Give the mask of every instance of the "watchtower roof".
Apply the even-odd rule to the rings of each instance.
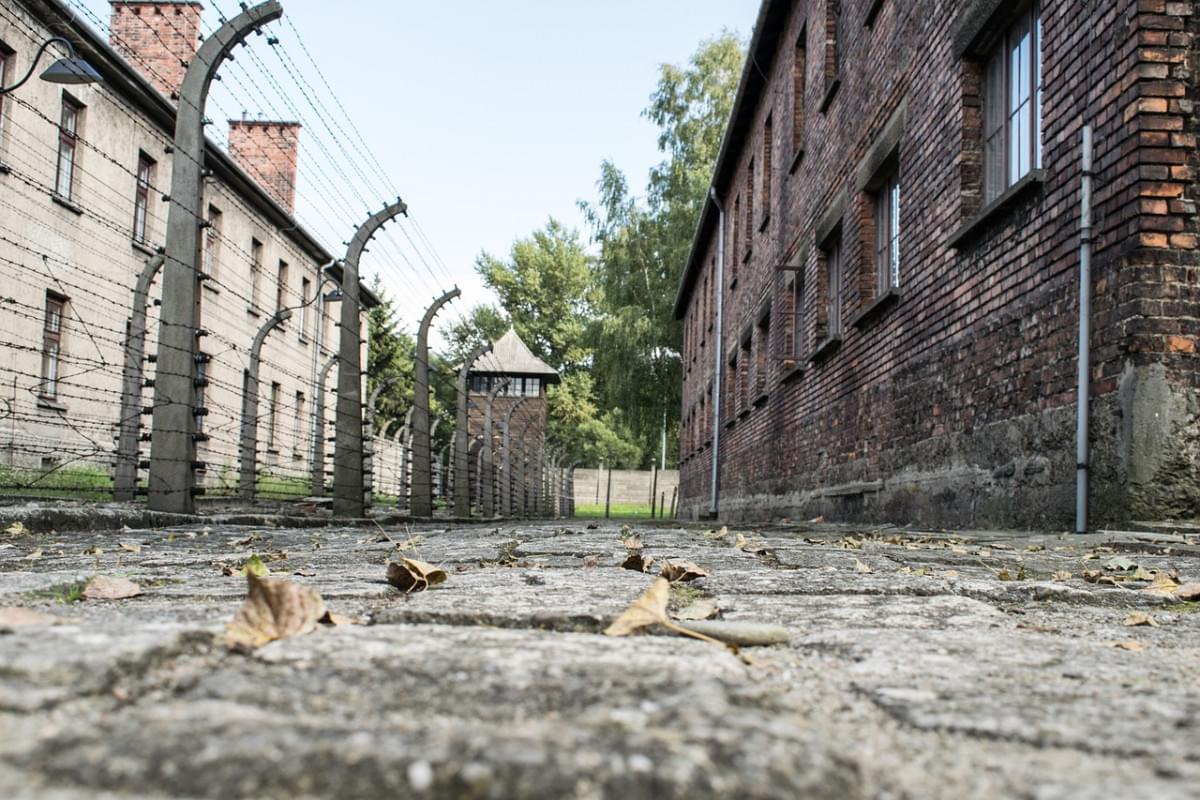
[[[470,375],[478,375],[540,377],[549,382],[559,382],[559,376],[556,371],[532,353],[522,339],[511,328],[494,343],[491,351],[479,357],[471,367]]]

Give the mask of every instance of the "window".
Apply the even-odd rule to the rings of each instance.
[[[783,300],[781,312],[783,325],[781,352],[781,359],[788,365],[793,365],[800,359],[802,337],[803,297],[804,285],[803,266],[794,261],[785,274]]]
[[[295,395],[295,423],[293,441],[293,456],[294,460],[302,460],[305,447],[304,424],[306,398],[303,392],[297,391]]]
[[[77,155],[77,142],[83,106],[65,93],[62,96],[62,107],[60,121],[59,148],[55,186],[56,195],[65,200],[72,200],[75,182],[75,173],[78,160]]]
[[[793,100],[792,139],[793,153],[797,155],[803,152],[804,148],[805,118],[805,101],[807,58],[806,45],[807,30],[803,29],[797,40],[794,51],[792,76]]]
[[[332,317],[330,309],[330,301],[326,299],[320,300],[321,312],[321,320],[320,320],[322,340],[326,348],[331,347],[332,337]]]
[[[306,277],[302,277],[301,284],[301,293],[297,324],[299,331],[299,338],[303,341],[307,341],[308,325],[308,304],[310,297],[312,283],[310,279]]]
[[[874,256],[877,275],[876,296],[881,297],[900,285],[900,191],[898,171],[893,170],[884,180],[883,184],[874,197],[874,213],[875,233]]]
[[[257,310],[260,304],[261,280],[263,257],[263,245],[257,238],[252,238],[250,251],[251,259],[250,267],[251,273],[250,302],[252,312]]]
[[[762,216],[764,225],[770,216],[771,204],[771,191],[773,156],[773,114],[767,116],[764,126],[762,152]]]
[[[267,435],[266,442],[268,451],[276,451],[276,441],[278,410],[279,401],[281,389],[281,385],[276,382],[272,382],[269,395],[267,414]]]
[[[287,262],[280,260],[278,265],[275,309],[277,313],[286,307],[286,296],[288,280],[288,266]]]
[[[57,400],[59,387],[63,319],[67,298],[48,290],[45,299],[45,310],[43,336],[42,371],[41,377],[40,396],[49,400]]]
[[[746,258],[750,255],[752,249],[754,225],[754,194],[755,164],[752,158],[747,166],[746,181],[745,233],[744,249]]]
[[[139,152],[136,181],[135,200],[133,227],[133,237],[136,242],[145,244],[147,238],[147,221],[150,191],[153,180],[153,173],[155,161],[143,152]]]
[[[524,396],[531,397],[537,397],[541,395],[541,378],[526,378],[524,381]]]
[[[824,340],[840,339],[842,332],[842,246],[840,232],[831,241],[823,252],[825,283],[824,323]]]
[[[734,205],[734,212],[732,216],[732,234],[731,238],[732,250],[732,255],[730,259],[730,282],[731,288],[736,284],[738,275],[738,266],[740,254],[739,247],[740,222],[741,214],[741,196],[739,195],[735,198]]]
[[[770,311],[762,315],[756,327],[754,347],[754,387],[753,392],[755,400],[766,393],[767,387],[768,358],[770,331]]]
[[[724,406],[723,415],[726,423],[731,423],[736,418],[737,410],[737,400],[739,392],[739,373],[738,352],[736,348],[728,362],[728,369],[726,377],[726,388],[724,396]]]
[[[737,404],[739,413],[745,413],[749,411],[752,399],[751,394],[751,376],[752,354],[751,347],[752,343],[751,332],[747,331],[742,340],[738,363],[738,391]]]
[[[208,384],[207,371],[207,357],[202,357],[197,360],[196,365],[194,419],[196,433],[203,433],[204,420],[207,413],[206,408],[206,389]]]
[[[840,73],[842,54],[839,42],[841,32],[842,0],[827,0],[826,7],[826,51],[825,56],[826,91],[830,90],[834,81]]]
[[[219,245],[222,222],[222,213],[214,205],[209,205],[203,245],[203,272],[211,281],[217,279],[219,270]]]
[[[1040,51],[1041,39],[1040,2],[1034,2],[1005,32],[987,60],[984,79],[984,203],[989,203],[1033,170],[1041,168],[1041,98],[1042,84]]]

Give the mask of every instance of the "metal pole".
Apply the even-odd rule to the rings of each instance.
[[[416,345],[414,372],[414,413],[410,438],[412,450],[412,471],[413,487],[410,508],[413,515],[419,517],[432,516],[433,502],[431,460],[429,365],[429,330],[434,318],[444,305],[461,295],[461,291],[456,287],[434,301],[425,313],[419,326]]]
[[[656,519],[656,507],[655,503],[658,492],[657,490],[658,472],[657,466],[653,469],[651,486],[650,501],[651,519]]]
[[[207,38],[190,61],[180,89],[173,146],[171,201],[168,216],[158,354],[154,399],[149,484],[149,507],[156,511],[192,513],[195,507],[196,427],[196,343],[198,328],[196,301],[200,277],[199,260],[204,152],[204,108],[213,76],[232,48],[261,26],[282,16],[283,10],[278,0],[268,0],[227,21]]]
[[[610,506],[612,482],[612,472],[611,459],[608,466],[607,486],[605,498],[605,517],[606,519],[610,518]]]
[[[114,475],[114,501],[132,501],[136,495],[141,406],[147,325],[146,321],[149,289],[165,260],[161,253],[147,260],[136,282],[125,347],[125,365],[122,388],[116,465]]]
[[[718,199],[715,190],[710,187],[710,198],[718,212],[718,242],[714,293],[715,297],[714,342],[713,350],[714,358],[714,377],[712,411],[713,420],[709,514],[715,518],[719,511],[720,458],[721,450],[721,417],[723,372],[724,360],[723,355],[724,339],[723,320],[725,232],[725,212]]]
[[[1076,516],[1075,533],[1088,533],[1089,433],[1091,272],[1093,146],[1093,133],[1091,125],[1083,127],[1082,152],[1079,297],[1078,382],[1077,391]]]
[[[325,418],[326,381],[331,368],[339,361],[336,354],[331,357],[320,371],[317,379],[314,402],[314,413],[316,430],[313,439],[312,454],[310,467],[311,475],[311,483],[310,490],[314,496],[323,496],[325,488],[325,443],[327,438]]]
[[[261,326],[252,343],[247,366],[244,370],[240,442],[239,496],[246,501],[253,501],[255,497],[257,446],[259,371],[262,347],[268,334],[292,316],[291,309],[282,309],[273,315]]]
[[[372,237],[390,220],[408,212],[403,200],[398,200],[370,216],[357,230],[343,262],[341,321],[339,348],[338,398],[336,416],[336,437],[334,462],[333,511],[335,517],[364,517],[365,503],[363,465],[363,417],[362,390],[359,261]]]
[[[672,493],[672,498],[670,508],[670,519],[675,519],[676,515],[676,506],[678,495],[678,486],[674,486]]]
[[[475,362],[484,354],[491,351],[491,343],[476,348],[468,357],[460,369],[457,379],[457,393],[456,426],[454,441],[455,484],[454,489],[454,516],[463,518],[470,517],[469,451],[470,447],[468,432],[468,406],[469,374]]]

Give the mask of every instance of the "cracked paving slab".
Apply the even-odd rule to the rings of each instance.
[[[886,798],[1192,796],[1200,778],[1200,608],[1146,591],[1147,582],[1104,564],[1123,555],[1145,571],[1200,581],[1200,548],[1186,536],[1112,535],[1079,539],[1038,534],[910,532],[831,526],[774,526],[738,531],[638,526],[646,556],[697,562],[711,574],[672,591],[674,607],[711,597],[724,620],[782,625],[790,644],[744,651],[747,660],[707,643],[661,635],[613,639],[599,633],[654,577],[620,568],[628,528],[568,521],[560,524],[293,528],[215,524],[106,532],[0,535],[0,605],[21,605],[65,618],[65,624],[0,632],[0,796],[16,798],[357,797],[399,793],[414,797],[571,798]],[[218,638],[245,596],[244,579],[230,573],[255,553],[273,573],[316,588],[334,611],[363,617],[367,625],[326,628],[242,654],[226,651]],[[449,581],[425,593],[403,594],[384,582],[386,563],[405,555],[445,568]],[[144,594],[128,600],[70,603],[64,589],[97,574],[127,577],[143,585]],[[1133,612],[1151,615],[1158,626],[1126,626]],[[1112,582],[1084,581],[1085,570],[1109,576]]]

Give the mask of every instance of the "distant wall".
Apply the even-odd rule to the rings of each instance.
[[[613,470],[612,476],[611,504],[649,504],[654,472],[650,471]],[[575,474],[575,504],[604,504],[608,478],[608,470],[584,469],[576,469]],[[675,470],[658,471],[657,489],[660,497],[665,493],[666,501],[669,508],[672,493],[679,484],[679,472]]]

